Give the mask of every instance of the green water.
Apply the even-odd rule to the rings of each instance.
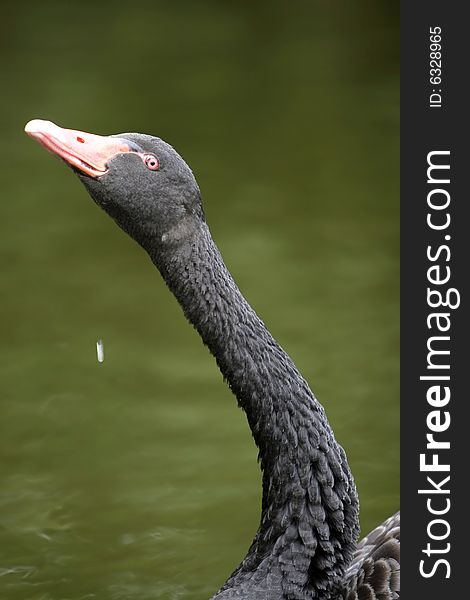
[[[364,533],[398,508],[398,104],[397,17],[393,3],[354,1],[340,3],[314,2],[152,2],[22,2],[2,9],[0,27],[2,94],[0,101],[0,146],[2,197],[0,204],[1,316],[0,377],[0,600],[208,599],[245,554],[257,526],[260,501],[260,480],[254,447],[246,422],[210,357],[144,253],[95,206],[72,173],[24,135],[21,128],[31,118],[48,118],[63,126],[99,133],[138,131],[157,134],[172,143],[192,166],[200,185],[211,231],[242,291],[301,370],[324,405],[336,434],[347,451],[360,493]],[[97,363],[95,344],[104,341],[105,363]]]

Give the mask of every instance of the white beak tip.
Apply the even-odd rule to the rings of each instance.
[[[27,134],[31,134],[40,133],[57,127],[50,121],[43,120],[39,119],[33,119],[28,122],[25,126],[24,130]]]

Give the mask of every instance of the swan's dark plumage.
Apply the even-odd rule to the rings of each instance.
[[[214,598],[218,600],[376,600],[388,600],[399,597],[399,546],[396,515],[375,530],[358,545],[358,501],[354,482],[344,451],[336,441],[323,409],[289,357],[274,339],[242,295],[226,267],[206,224],[198,186],[190,169],[173,148],[158,138],[139,134],[119,134],[119,145],[129,149],[109,157],[105,173],[101,172],[95,177],[81,171],[79,160],[75,161],[75,170],[96,202],[132,237],[146,250],[180,304],[184,312],[214,356],[223,375],[245,413],[258,449],[263,478],[262,514],[259,528],[245,558]],[[36,120],[27,132],[47,146],[47,136],[53,137],[55,151],[60,140],[80,157],[80,147],[73,147],[73,133]],[[160,164],[159,171],[148,171],[142,158],[146,153],[154,153]],[[101,145],[96,135],[89,143]],[[85,143],[87,134],[78,132]],[[87,161],[92,155],[87,147]]]
[[[396,513],[385,521],[362,539],[358,545],[353,559],[346,572],[342,586],[342,599],[347,600],[393,600],[400,597],[400,513]]]

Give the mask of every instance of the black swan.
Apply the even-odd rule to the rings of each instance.
[[[336,441],[323,409],[289,357],[274,339],[242,295],[227,269],[206,225],[199,189],[191,170],[172,147],[160,139],[149,135],[127,133],[105,137],[61,128],[48,121],[32,120],[26,126],[25,131],[72,167],[94,200],[146,251],[212,354],[246,416],[258,449],[262,473],[262,508],[259,528],[245,558],[213,598],[219,600],[305,600],[309,599],[386,600],[399,597],[399,513],[391,517],[357,544],[359,528],[357,493],[344,450]]]

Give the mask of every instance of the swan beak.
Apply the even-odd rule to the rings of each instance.
[[[49,151],[63,159],[67,163],[94,178],[104,175],[108,170],[108,163],[112,157],[118,154],[134,151],[125,140],[113,137],[102,136],[69,129],[62,128],[49,121],[35,119],[28,122],[25,127],[25,132],[41,144]]]

